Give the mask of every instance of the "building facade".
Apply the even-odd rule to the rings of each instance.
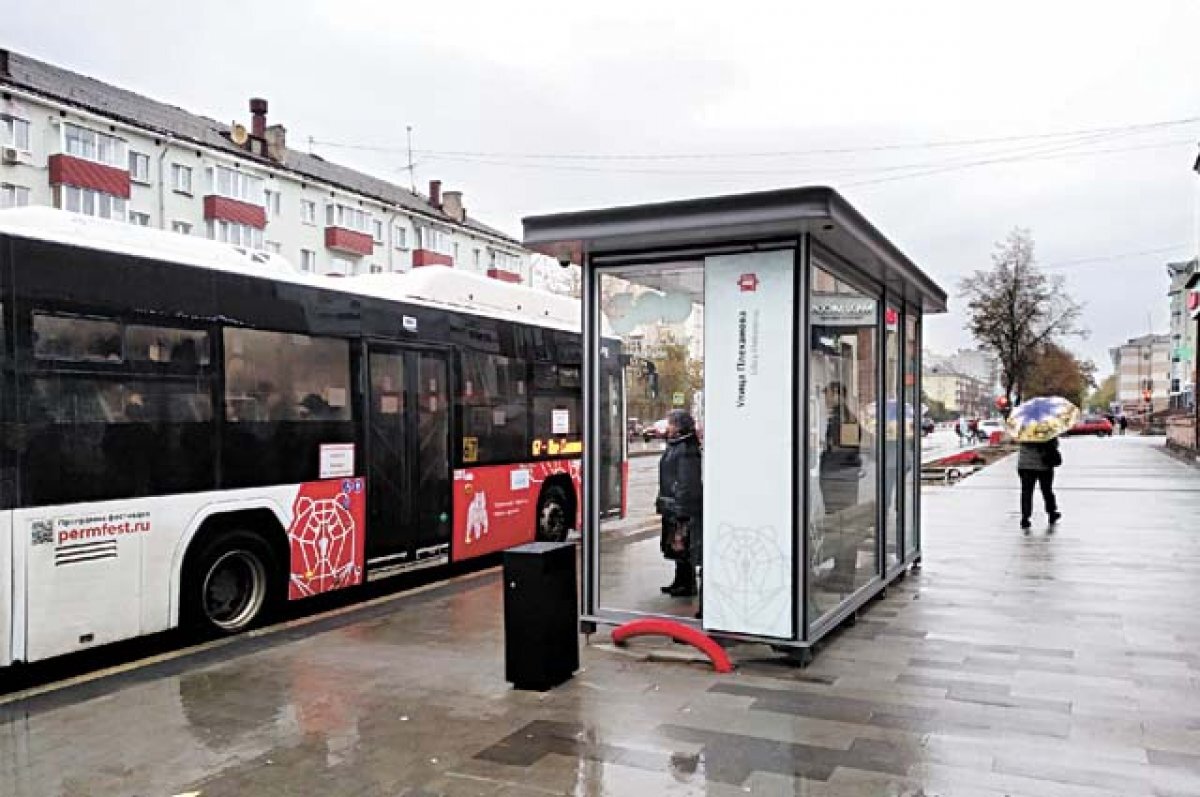
[[[1122,412],[1129,415],[1145,414],[1149,411],[1157,412],[1169,408],[1173,369],[1172,356],[1172,336],[1165,334],[1149,334],[1131,339],[1110,351],[1117,380],[1116,400]]]
[[[1195,405],[1196,344],[1196,323],[1191,319],[1192,311],[1200,307],[1200,294],[1188,289],[1187,285],[1200,268],[1200,261],[1194,258],[1187,261],[1166,264],[1170,281],[1169,296],[1170,310],[1171,361],[1170,406],[1177,408],[1189,408]]]
[[[971,417],[983,417],[991,414],[991,396],[984,383],[970,375],[945,370],[937,365],[923,370],[922,381],[926,398],[943,404],[948,412],[955,415],[965,415]]]
[[[462,192],[443,189],[439,181],[431,181],[427,196],[288,147],[284,126],[268,123],[268,102],[251,99],[248,125],[227,125],[13,52],[0,49],[0,206],[44,205],[278,253],[303,272],[346,275],[402,271],[433,264],[454,266],[509,282],[531,284],[530,254],[514,239],[468,215]]]

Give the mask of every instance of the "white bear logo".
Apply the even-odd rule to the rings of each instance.
[[[488,519],[486,493],[482,492],[476,493],[468,508],[465,543],[469,545],[473,540],[477,540],[488,534]]]

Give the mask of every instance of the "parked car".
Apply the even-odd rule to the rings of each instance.
[[[1086,415],[1069,430],[1066,434],[1073,435],[1095,435],[1099,437],[1111,436],[1113,432],[1113,425],[1107,418],[1097,415]]]
[[[994,433],[999,432],[1002,438],[1007,432],[1007,428],[1003,421],[996,419],[988,419],[979,421],[977,428],[977,436],[980,441],[990,441]]]
[[[639,418],[631,417],[627,419],[627,435],[630,441],[642,435],[644,428]]]
[[[656,439],[665,440],[667,436],[668,421],[665,419],[661,419],[642,429],[642,436],[644,441],[649,442]]]

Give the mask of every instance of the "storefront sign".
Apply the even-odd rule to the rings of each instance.
[[[704,490],[704,622],[705,628],[783,638],[791,637],[793,520],[792,513],[792,413],[793,323],[793,252],[769,252],[706,258],[705,267],[705,435],[703,456]]]

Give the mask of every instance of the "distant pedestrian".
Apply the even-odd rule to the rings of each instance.
[[[960,447],[967,443],[970,434],[969,423],[965,417],[959,417],[956,422],[955,427],[956,433],[958,437]]]
[[[1061,518],[1053,488],[1054,470],[1062,464],[1062,460],[1058,438],[1053,438],[1046,442],[1021,442],[1018,457],[1018,473],[1021,485],[1021,528],[1028,530],[1031,526],[1031,519],[1034,487],[1039,487],[1043,498],[1046,514],[1051,525],[1056,524]]]
[[[1123,414],[1118,417],[1118,424],[1121,436],[1125,436],[1128,425],[1128,418]]]

